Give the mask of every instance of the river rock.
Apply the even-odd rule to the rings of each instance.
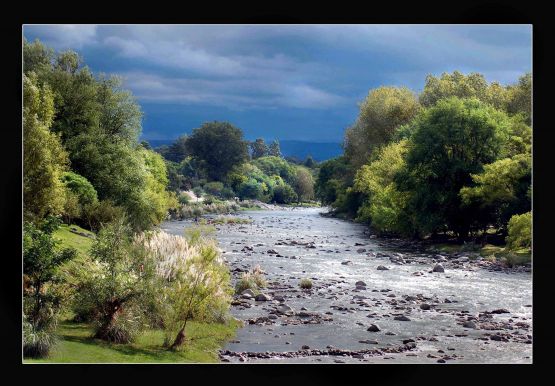
[[[357,253],[362,253],[366,252],[366,249],[362,248],[358,248],[360,249],[357,249]]]
[[[251,297],[254,297],[255,296],[254,292],[250,289],[246,289],[240,293],[242,294],[240,295],[247,295]]]
[[[292,315],[294,312],[292,308],[286,304],[280,304],[276,309],[279,313],[287,315]]]
[[[341,262],[342,265],[351,265],[352,263],[352,262],[348,260],[346,261]]]
[[[270,295],[261,293],[261,294],[256,295],[255,300],[258,301],[271,301],[272,299],[272,297]]]
[[[467,328],[476,329],[477,327],[476,323],[475,323],[472,321],[467,321],[463,323],[463,327]]]
[[[366,286],[366,283],[363,281],[358,281],[354,284],[357,286]]]
[[[421,309],[424,310],[428,310],[432,307],[430,305],[426,303],[422,303],[420,306]]]
[[[388,270],[390,269],[382,265],[379,265],[377,268],[377,270]]]
[[[436,264],[433,269],[432,271],[434,272],[438,272],[442,273],[444,272],[444,268],[443,265],[439,264]]]
[[[403,321],[411,321],[411,319],[404,315],[399,315],[401,316],[396,316],[395,315],[394,320]]]
[[[375,324],[371,324],[367,329],[367,331],[373,332],[377,332],[381,330],[380,329],[379,326]]]

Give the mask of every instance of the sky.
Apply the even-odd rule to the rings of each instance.
[[[531,70],[532,25],[356,25],[25,25],[22,32],[29,42],[38,39],[57,50],[71,49],[79,53],[93,72],[118,75],[123,78],[124,86],[132,91],[144,112],[142,138],[148,140],[168,140],[190,132],[206,121],[228,121],[242,129],[249,140],[257,138],[322,142],[341,142],[345,129],[356,120],[358,105],[372,88],[383,86],[406,86],[417,92],[423,90],[426,74],[438,75],[456,70],[464,73],[477,72],[484,74],[487,80],[508,84],[516,82],[519,76]]]

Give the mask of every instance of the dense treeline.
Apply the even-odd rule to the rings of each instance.
[[[330,205],[336,214],[367,222],[376,232],[420,238],[441,235],[456,237],[460,240],[482,238],[496,234],[502,240],[509,235],[511,249],[530,247],[530,234],[531,202],[531,74],[525,74],[515,84],[504,86],[494,82],[489,84],[482,75],[475,73],[467,75],[455,72],[443,74],[439,77],[428,76],[423,90],[419,95],[404,87],[382,87],[372,90],[362,102],[356,122],[345,131],[344,155],[321,164],[315,188],[317,197],[325,204]]]
[[[301,164],[288,161],[283,158],[280,151],[279,143],[276,139],[268,146],[261,137],[250,143],[244,139],[240,129],[226,122],[208,122],[197,128],[188,136],[184,135],[168,146],[162,146],[156,149],[166,160],[170,189],[178,194],[183,191],[192,190],[199,195],[206,195],[211,203],[215,199],[231,199],[236,197],[242,200],[251,199],[282,204],[314,200],[314,178],[317,173],[317,164],[310,156]],[[181,195],[180,200],[188,200]]]

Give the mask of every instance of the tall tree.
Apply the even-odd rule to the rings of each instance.
[[[181,135],[168,147],[167,152],[163,156],[168,160],[179,163],[183,161],[189,154],[186,147],[187,135]]]
[[[267,155],[269,150],[263,138],[257,138],[255,141],[250,143],[250,146],[252,154],[251,155],[252,159],[263,157]]]
[[[415,94],[407,88],[387,87],[372,89],[360,105],[359,115],[354,125],[346,130],[344,142],[345,155],[353,167],[353,171],[366,163],[373,150],[388,143],[400,126],[409,122],[414,118],[420,109],[420,105]]]
[[[242,130],[227,122],[219,122],[215,121],[204,123],[200,128],[196,128],[186,142],[188,152],[194,158],[202,163],[210,178],[217,180],[222,180],[232,168],[248,159],[248,147],[247,143],[243,138],[243,134]]]
[[[281,153],[279,141],[276,139],[269,145],[268,154],[268,155],[277,157],[281,157],[282,156]]]
[[[466,238],[473,220],[474,212],[463,207],[459,193],[462,187],[469,185],[472,181],[471,174],[481,173],[484,165],[495,161],[507,139],[510,125],[510,120],[507,115],[476,99],[461,99],[454,97],[441,100],[418,117],[415,122],[416,127],[406,159],[406,168],[397,175],[395,180],[401,191],[411,192],[411,197],[408,204],[415,215],[415,221],[419,230],[424,234],[441,230],[452,230],[462,239]]]
[[[59,136],[50,131],[54,114],[54,104],[52,92],[48,86],[38,86],[37,77],[33,72],[23,76],[23,168],[23,182],[24,214],[27,219],[39,219],[48,214],[60,214],[63,210],[65,202],[66,191],[61,179],[68,166],[68,157],[62,146]]]

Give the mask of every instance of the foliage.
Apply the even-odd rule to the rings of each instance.
[[[62,180],[67,189],[75,193],[79,201],[79,205],[83,208],[87,206],[94,205],[98,200],[98,196],[96,191],[93,185],[84,177],[76,173],[72,172],[65,172],[62,176]]]
[[[479,174],[472,174],[473,187],[463,187],[460,192],[463,204],[470,207],[478,207],[482,215],[482,223],[476,226],[485,227],[490,224],[499,228],[503,227],[513,215],[531,210],[528,194],[531,184],[531,154],[522,154],[509,158],[501,159],[484,166],[484,171]]]
[[[254,159],[260,158],[268,155],[269,149],[265,142],[263,138],[257,138],[253,143],[252,141],[249,145],[251,150],[251,158]]]
[[[306,167],[301,166],[297,166],[296,171],[295,180],[293,185],[296,193],[298,197],[298,201],[308,201],[314,199],[314,182],[312,174]]]
[[[229,271],[222,258],[216,242],[212,237],[209,230],[201,228],[190,229],[185,238],[165,234],[161,232],[156,233],[144,241],[147,249],[156,261],[156,271],[160,281],[156,291],[158,302],[166,331],[166,345],[171,349],[180,349],[185,342],[185,332],[187,324],[191,319],[200,320],[208,320],[216,314],[224,312],[229,308],[231,291],[229,282],[230,278]]]
[[[240,294],[244,291],[248,289],[252,290],[256,295],[260,289],[267,287],[267,282],[262,271],[258,265],[249,271],[242,274],[240,278],[237,282],[235,286],[235,293]]]
[[[508,227],[507,246],[510,250],[516,250],[526,248],[531,248],[532,240],[531,230],[532,226],[532,211],[517,215],[512,216],[508,223]]]
[[[194,129],[191,135],[187,140],[187,149],[193,158],[200,162],[210,178],[214,180],[222,180],[233,167],[242,163],[248,158],[247,142],[243,138],[243,134],[240,129],[227,122],[219,122],[215,121],[205,123],[199,128]]]
[[[49,214],[61,214],[64,208],[66,193],[60,178],[68,167],[68,157],[60,142],[59,136],[50,131],[54,115],[54,103],[52,91],[47,85],[39,86],[37,78],[34,72],[23,76],[23,175],[24,215],[26,219],[40,219]]]
[[[315,193],[317,198],[321,200],[323,204],[330,205],[336,201],[340,192],[346,189],[346,184],[343,178],[347,175],[347,170],[349,166],[345,157],[342,156],[323,162],[320,166],[318,177],[315,184]]]
[[[304,278],[306,279],[302,279],[299,283],[299,287],[303,289],[311,289],[313,285],[311,280]]]
[[[268,151],[268,155],[270,156],[279,157],[283,156],[281,154],[280,145],[278,140],[274,140],[269,146]]]
[[[466,238],[475,215],[474,211],[461,206],[460,188],[471,183],[471,174],[481,173],[483,165],[493,162],[498,156],[508,132],[510,122],[507,115],[475,99],[450,98],[441,100],[421,114],[414,122],[415,130],[406,159],[406,166],[396,177],[395,181],[402,192],[412,192],[408,205],[414,215],[416,228],[423,234],[447,229],[452,230],[461,238]]]
[[[273,191],[273,201],[279,204],[288,204],[299,200],[297,193],[295,191],[290,185],[284,183],[275,187]]]
[[[398,127],[411,121],[419,111],[420,105],[416,96],[412,91],[406,88],[387,87],[372,89],[360,105],[360,110],[356,123],[346,130],[344,142],[345,156],[353,167],[357,169],[367,162],[368,158],[373,150],[389,142]]]
[[[267,156],[256,159],[251,163],[255,166],[268,176],[276,175],[281,177],[285,181],[290,184],[294,184],[296,175],[296,168],[285,160],[279,157],[273,156]]]
[[[178,163],[182,162],[189,154],[186,143],[187,141],[187,135],[180,135],[175,141],[175,142],[170,145],[162,155],[166,160]]]
[[[102,228],[92,246],[90,254],[93,260],[86,270],[80,271],[79,284],[76,292],[75,303],[80,313],[86,313],[92,318],[95,328],[95,337],[112,342],[123,343],[129,342],[135,339],[139,332],[145,328],[144,317],[145,298],[149,295],[149,281],[153,274],[153,267],[142,247],[133,242],[131,229],[124,219],[120,218]]]
[[[523,117],[524,121],[527,125],[531,125],[532,109],[532,78],[531,73],[527,73],[520,77],[516,85],[510,85],[508,88],[508,94],[507,111],[511,114],[519,114]]]
[[[224,187],[223,183],[219,181],[214,181],[212,182],[207,183],[203,186],[203,190],[207,193],[216,196],[221,196],[223,191]]]
[[[354,182],[354,190],[364,194],[365,198],[357,213],[357,220],[371,223],[372,227],[380,233],[394,233],[411,234],[411,222],[406,210],[408,194],[398,190],[394,180],[395,175],[405,167],[405,157],[408,150],[408,140],[403,140],[388,145],[379,150],[373,161],[358,170]]]
[[[56,290],[56,285],[61,281],[58,271],[60,266],[74,258],[77,254],[76,250],[72,248],[58,249],[59,241],[52,236],[53,232],[59,227],[60,222],[57,218],[50,216],[36,224],[28,222],[24,222],[23,249],[23,270],[25,282],[24,291],[24,353],[34,357],[47,355],[54,341],[53,333],[57,320],[57,315],[61,308],[63,299]]]

